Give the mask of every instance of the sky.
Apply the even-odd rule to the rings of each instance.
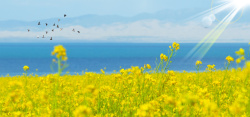
[[[99,42],[134,42],[157,43],[177,41],[182,42],[198,42],[208,34],[219,22],[214,22],[207,27],[204,24],[203,19],[207,16],[203,16],[196,18],[191,17],[203,11],[210,9],[212,0],[7,0],[1,1],[0,8],[0,43],[5,42],[50,42],[48,38],[47,41],[35,39],[38,35],[40,38],[43,34],[47,38],[53,37],[55,42],[65,39],[66,41]],[[228,26],[219,39],[218,42],[237,42],[242,43],[249,42],[250,22],[249,8],[245,8],[241,19],[235,23]],[[61,18],[62,20],[60,26],[64,26],[62,31],[49,32],[46,36],[44,32],[52,29],[52,26],[48,27],[44,26],[42,28],[38,28],[36,24],[40,20],[44,25],[44,22],[54,23],[56,18]],[[79,35],[70,31],[74,28],[82,32]],[[217,18],[224,17],[224,14],[216,15]],[[67,19],[63,19],[63,14],[67,14]],[[221,0],[214,0],[215,2],[219,2]],[[27,33],[27,29],[32,30]],[[236,17],[240,17],[239,13]]]
[[[211,3],[210,0],[7,0],[1,1],[0,8],[0,14],[4,17],[0,17],[0,20],[19,20],[30,21],[49,18],[58,17],[65,13],[69,15],[69,17],[75,17],[88,14],[107,15],[133,16],[142,13],[151,13],[167,9],[174,9],[197,8],[201,8],[205,9],[209,8]]]

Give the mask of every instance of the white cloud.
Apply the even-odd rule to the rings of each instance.
[[[125,24],[120,23],[116,23],[111,25],[102,25],[102,26],[86,28],[81,26],[72,26],[65,28],[61,31],[58,29],[53,32],[50,31],[48,35],[44,34],[45,31],[40,32],[36,32],[6,31],[0,31],[0,41],[2,37],[3,38],[36,38],[37,35],[40,35],[40,38],[43,34],[49,37],[67,38],[65,39],[78,40],[98,41],[100,40],[104,41],[106,40],[118,42],[169,42],[173,41],[184,42],[197,42],[204,37],[211,31],[213,26],[209,28],[203,28],[203,26],[197,23],[193,22],[188,23],[183,25],[163,22],[156,20],[144,20]],[[220,42],[248,42],[250,39],[250,25],[240,24],[233,24],[228,27],[218,40]],[[77,31],[81,31],[80,35],[76,32],[72,32],[73,27]],[[133,40],[129,39],[129,37],[133,37]],[[235,39],[240,39],[238,41]]]

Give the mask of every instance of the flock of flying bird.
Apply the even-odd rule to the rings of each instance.
[[[55,25],[57,29],[58,27],[60,30],[61,32],[63,29],[64,28],[60,28],[59,27],[58,23],[57,26],[54,22],[53,26],[55,27]],[[74,28],[71,30],[74,32],[76,32]],[[45,23],[46,27],[48,26],[48,23]],[[39,23],[38,21],[38,25],[41,25],[40,21]],[[65,17],[68,15],[64,14],[64,18]],[[51,29],[52,32],[54,32],[54,29]],[[48,34],[48,31],[44,32],[47,34]],[[26,29],[28,30],[29,33],[30,31],[30,29]],[[42,37],[43,38],[45,38],[44,34]],[[60,19],[58,19],[58,22],[60,22]],[[80,33],[80,31],[77,31],[77,33]],[[50,37],[50,40],[52,40],[52,37]],[[36,37],[39,38],[39,36]]]

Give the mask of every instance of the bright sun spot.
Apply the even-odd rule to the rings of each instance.
[[[240,9],[247,6],[250,6],[250,0],[227,0],[238,8]]]

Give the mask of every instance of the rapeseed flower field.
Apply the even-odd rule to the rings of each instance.
[[[245,53],[243,48],[236,52],[239,58],[235,60],[230,56],[224,58],[227,63],[225,70],[216,70],[216,65],[211,65],[203,66],[202,61],[198,61],[193,65],[196,66],[197,72],[178,72],[170,70],[171,60],[180,48],[178,42],[169,47],[168,55],[161,54],[156,68],[152,68],[150,64],[145,64],[144,67],[133,66],[128,69],[122,69],[118,72],[107,74],[102,68],[100,73],[85,72],[75,75],[62,75],[63,69],[67,67],[66,61],[67,61],[66,49],[62,45],[56,46],[52,54],[57,57],[53,61],[54,67],[57,63],[58,74],[49,74],[45,76],[32,75],[28,75],[29,69],[28,65],[23,67],[24,75],[20,76],[7,76],[0,78],[0,116],[28,117],[39,116],[45,117],[49,116],[74,117],[114,117],[119,116],[134,117],[132,116],[144,117],[177,116],[175,117],[183,116],[218,117],[216,116],[228,117],[233,116],[246,117],[250,117],[250,104],[249,100],[250,94],[249,90],[250,88],[250,62],[245,61]],[[245,62],[245,68],[231,68],[231,62]],[[206,71],[199,71],[201,66],[208,67]]]

